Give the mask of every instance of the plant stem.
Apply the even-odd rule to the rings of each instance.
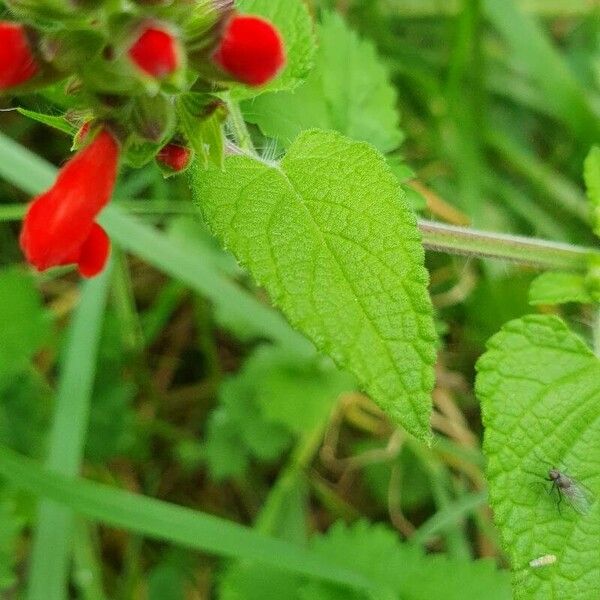
[[[231,129],[232,134],[238,147],[244,151],[253,154],[255,153],[254,145],[243,115],[238,102],[229,99],[226,101],[229,114],[228,123]]]
[[[495,233],[455,226],[419,219],[418,224],[422,235],[425,248],[432,251],[478,258],[489,258],[509,261],[541,269],[583,272],[587,271],[589,258],[593,256],[600,257],[600,250],[534,238]],[[176,203],[159,207],[152,204],[136,206],[128,202],[118,202],[119,206],[127,208],[130,212],[151,213],[155,211],[167,210],[173,214],[188,213],[190,206]],[[0,220],[20,220],[25,212],[25,205],[8,205],[0,208]]]
[[[404,2],[388,3],[390,7],[384,7],[385,12],[389,15],[401,18],[447,17],[454,16],[460,12],[461,6],[460,0],[446,0],[442,2],[438,0],[405,0]],[[557,17],[578,16],[591,13],[594,9],[594,3],[588,0],[520,0],[519,5],[524,11],[535,14],[540,17]]]
[[[595,249],[526,237],[495,233],[453,226],[425,220],[418,220],[425,248],[432,251],[482,258],[491,258],[510,261],[541,269],[585,272],[588,267],[591,256],[600,256],[600,252]]]

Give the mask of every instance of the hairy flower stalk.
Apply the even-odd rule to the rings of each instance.
[[[34,77],[38,72],[39,68],[30,48],[25,29],[19,24],[7,22],[0,22],[0,90],[7,90],[25,83]]]
[[[39,271],[57,266],[76,264],[84,277],[96,276],[105,267],[110,247],[107,235],[95,221],[99,213],[110,200],[116,179],[119,157],[119,145],[113,134],[103,128],[94,139],[61,169],[54,185],[46,192],[33,200],[26,214],[20,239],[21,247],[29,263]]]

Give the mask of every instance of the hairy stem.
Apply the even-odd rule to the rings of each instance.
[[[505,260],[541,269],[574,271],[581,272],[587,270],[591,256],[600,256],[600,252],[594,249],[533,238],[487,232],[424,220],[418,220],[425,248],[432,251],[482,258],[489,258]]]
[[[477,258],[488,258],[509,261],[545,270],[556,270],[584,272],[588,269],[590,258],[594,256],[600,258],[600,251],[590,248],[538,239],[483,231],[419,219],[418,223],[423,239],[423,243],[426,249],[432,251]],[[193,212],[193,207],[187,203],[173,203],[163,206],[130,202],[118,202],[119,205],[134,213],[150,214],[164,212],[176,214]],[[14,204],[0,207],[0,222],[4,221],[21,220],[25,211],[25,205]]]

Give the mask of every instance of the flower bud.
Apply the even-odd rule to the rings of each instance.
[[[174,73],[179,68],[181,63],[179,43],[171,32],[157,24],[148,24],[142,30],[128,51],[129,58],[144,74],[157,79],[162,79]]]
[[[189,165],[192,154],[190,149],[173,143],[169,143],[161,149],[156,158],[156,159],[160,166],[163,166],[173,173],[178,173],[184,171]]]
[[[0,22],[0,91],[6,90],[25,83],[31,79],[37,74],[39,69],[35,58],[32,53],[24,27],[20,24],[8,22]]]
[[[120,151],[117,141],[109,131],[103,128],[95,138],[60,170],[55,183],[48,191],[34,199],[28,208],[20,238],[21,247],[29,263],[41,272],[51,267],[75,263],[79,266],[80,273],[88,278],[101,272],[108,257],[109,243],[106,234],[95,222],[98,215],[110,199],[115,182]]]
[[[224,71],[236,80],[252,86],[260,86],[272,80],[279,72],[285,64],[285,55],[282,38],[276,28],[269,22],[261,18],[250,16],[235,15],[227,23],[220,43],[213,55],[214,62]]]

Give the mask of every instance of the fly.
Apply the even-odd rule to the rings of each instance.
[[[552,468],[548,470],[548,476],[547,481],[553,482],[549,493],[557,492],[558,498],[557,506],[560,513],[560,508],[563,498],[577,512],[583,515],[588,513],[593,503],[593,495],[584,485],[557,468]]]

